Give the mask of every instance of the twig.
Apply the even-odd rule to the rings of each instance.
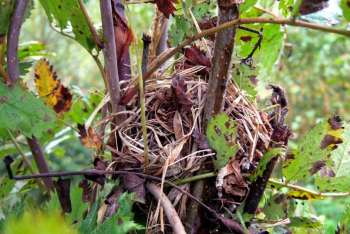
[[[17,0],[14,12],[11,18],[11,20],[8,33],[7,44],[7,67],[9,78],[9,82],[13,85],[16,81],[20,75],[19,66],[18,53],[17,55],[18,48],[19,38],[21,26],[24,18],[25,11],[27,7],[29,0]]]
[[[91,19],[88,14],[82,0],[78,0],[79,5],[82,12],[85,18],[92,36],[92,38],[95,43],[98,47],[102,49],[103,48],[103,44],[100,38],[97,33],[95,28],[91,20]]]
[[[10,138],[10,139],[15,146],[15,147],[20,155],[27,166],[30,172],[33,174],[34,172],[32,168],[31,164],[27,157],[25,155],[23,151],[13,135],[9,129],[8,131]]]
[[[270,178],[268,182],[273,185],[285,187],[296,191],[305,192],[316,196],[323,197],[345,197],[350,195],[350,192],[336,193],[324,193],[315,191],[305,188],[301,186],[291,184],[282,182],[276,179]]]
[[[266,23],[273,24],[288,25],[316,30],[331,33],[333,33],[345,36],[350,37],[350,30],[344,30],[312,23],[307,22],[300,20],[289,19],[281,18],[244,18],[240,19],[236,19],[217,26],[203,31],[186,39],[176,47],[162,56],[160,54],[159,59],[155,59],[153,63],[149,66],[148,70],[145,74],[144,79],[145,80],[149,79],[154,72],[169,59],[182,50],[186,46],[199,39],[206,36],[211,35],[224,30],[235,26],[238,24],[243,24]],[[130,88],[129,88],[125,94],[122,99],[122,103],[124,104],[128,103],[137,92],[137,85],[135,84]]]
[[[45,159],[44,154],[35,136],[34,136],[31,138],[27,137],[27,142],[31,150],[32,154],[37,166],[40,173],[49,173],[48,165]],[[54,186],[53,182],[51,178],[45,178],[44,176],[43,181],[48,191],[49,192],[54,190]]]
[[[167,197],[161,190],[158,186],[152,183],[148,183],[147,182],[146,187],[157,200],[159,200],[164,210],[169,222],[172,227],[174,233],[177,234],[186,234],[185,229],[175,209],[170,201]]]
[[[207,172],[209,173],[205,173],[190,177],[189,177],[182,179],[176,180],[174,183],[178,185],[181,185],[193,182],[200,180],[203,180],[209,178],[216,177],[217,175],[217,173],[215,172]]]
[[[119,109],[120,92],[119,79],[118,68],[116,51],[115,36],[113,22],[111,1],[107,0],[100,0],[100,7],[102,22],[103,31],[104,39],[104,49],[103,49],[105,60],[105,70],[107,78],[108,84],[107,88],[110,96],[111,104],[113,113],[117,113]]]

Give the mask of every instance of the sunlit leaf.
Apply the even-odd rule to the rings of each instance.
[[[236,138],[237,130],[235,121],[231,119],[225,113],[221,113],[221,114],[214,116],[209,122],[206,133],[210,147],[214,149],[217,152],[216,159],[214,162],[216,168],[219,169],[226,165],[229,159],[234,156],[238,150],[238,146],[235,142]]]
[[[301,200],[317,200],[324,199],[324,196],[310,192],[305,191],[293,190],[287,193],[288,198],[296,199]]]
[[[53,124],[55,120],[55,116],[54,112],[44,105],[45,104],[28,91],[24,90],[20,85],[10,88],[3,84],[4,83],[0,81],[0,138],[8,138],[8,130],[15,131],[13,132],[19,131],[30,138],[33,135],[40,137],[44,131],[48,130]]]
[[[55,234],[78,234],[77,230],[70,224],[66,223],[63,217],[57,212],[53,212],[49,214],[44,213],[37,211],[27,211],[19,218],[12,218],[7,221],[5,225],[5,234],[24,234],[22,233],[30,234],[48,234],[46,233]]]
[[[318,220],[314,218],[302,217],[290,217],[289,220],[290,220],[290,224],[287,226],[293,227],[297,227],[310,228],[314,229],[316,228],[320,228],[322,227],[322,223]]]
[[[60,114],[61,113],[66,112],[70,109],[72,102],[72,96],[69,90],[61,84],[60,80],[57,79],[56,73],[53,68],[46,59],[42,59],[37,62],[34,70],[35,76],[35,83],[37,90],[39,96],[43,99],[46,104],[54,109],[56,113]]]

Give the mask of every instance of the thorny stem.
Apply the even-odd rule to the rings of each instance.
[[[95,28],[90,18],[82,0],[78,0],[79,5],[82,12],[85,18],[92,36],[92,38],[95,43],[99,48],[103,48],[103,44],[100,38],[97,33]]]
[[[119,109],[120,92],[119,79],[116,50],[115,37],[113,21],[111,1],[107,0],[100,0],[100,8],[102,20],[103,33],[104,39],[104,49],[103,49],[105,60],[105,70],[108,83],[107,87],[110,97],[112,108],[112,113],[117,113]]]
[[[287,19],[279,17],[275,18],[262,18],[247,18],[235,19],[212,28],[203,31],[186,39],[176,47],[162,54],[156,59],[152,62],[144,76],[144,80],[149,79],[155,71],[169,59],[182,50],[185,46],[189,45],[193,42],[203,37],[208,36],[232,27],[236,26],[236,25],[261,23],[264,24],[273,24],[288,25],[316,30],[331,33],[333,33],[345,36],[350,37],[350,30],[344,30],[312,23],[307,22],[300,20],[291,19]],[[126,93],[122,99],[123,104],[128,103],[131,99],[137,92],[137,87],[135,83],[131,88],[128,89]]]
[[[8,33],[7,44],[7,67],[9,78],[9,82],[13,85],[16,81],[20,75],[19,66],[18,53],[17,55],[18,49],[18,47],[20,31],[24,17],[24,16],[29,0],[17,0],[14,12],[11,18],[11,20]]]

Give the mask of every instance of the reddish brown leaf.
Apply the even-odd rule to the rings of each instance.
[[[171,86],[175,94],[176,100],[178,104],[185,106],[192,106],[192,102],[186,93],[187,89],[184,79],[177,75],[173,77]]]
[[[311,175],[315,174],[316,173],[323,168],[326,164],[327,163],[323,160],[319,160],[321,161],[316,161],[312,166],[309,171]]]
[[[167,19],[171,14],[172,16],[175,10],[176,10],[175,5],[176,2],[177,4],[177,0],[155,0],[156,5],[160,12],[161,11]]]
[[[115,0],[115,3],[113,9],[113,20],[115,27],[115,32],[116,46],[117,54],[118,72],[120,80],[129,80],[131,76],[130,63],[129,47],[134,38],[132,30],[129,27],[124,12],[124,7],[119,0]]]
[[[134,192],[136,196],[137,201],[141,203],[145,203],[145,194],[146,196],[145,187],[145,179],[138,176],[130,173],[131,174],[123,175],[122,177],[125,188],[130,192]]]
[[[251,41],[252,37],[248,35],[246,36],[241,36],[240,39],[241,41],[246,42]]]
[[[328,0],[303,0],[299,8],[299,11],[301,15],[305,15],[309,14],[314,13],[323,9],[327,7],[328,7]]]
[[[96,149],[100,149],[103,143],[101,138],[90,126],[87,132],[86,129],[84,125],[78,124],[78,126],[81,143],[88,148]]]
[[[92,193],[92,189],[88,181],[89,180],[84,179],[79,183],[79,187],[83,189],[82,197],[82,201],[85,202],[92,202],[92,197],[93,197]]]
[[[328,120],[328,122],[331,126],[332,129],[335,130],[343,128],[342,118],[341,120],[340,116],[334,116]]]
[[[195,46],[191,46],[193,47],[186,47],[184,50],[184,55],[186,59],[186,63],[187,62],[193,65],[200,65],[208,67],[211,67],[211,63],[209,58],[205,55],[205,53]]]
[[[331,145],[335,145],[339,144],[343,142],[342,139],[336,137],[332,135],[327,135],[329,134],[325,135],[321,142],[320,147],[322,149],[324,149]]]
[[[114,214],[115,214],[119,207],[119,205],[118,201],[120,196],[122,195],[123,191],[121,187],[119,186],[117,186],[112,189],[112,190],[107,196],[106,201],[105,199],[105,204],[107,204],[107,210],[105,215],[106,217],[110,217]]]
[[[56,181],[54,181],[54,185],[57,192],[57,193],[62,210],[66,213],[70,213],[72,210],[70,195],[70,184],[71,180],[69,179],[62,179],[60,178]]]
[[[209,146],[209,144],[205,135],[204,134],[199,132],[198,129],[195,129],[192,134],[192,136],[197,145],[199,150],[207,149],[211,148]]]

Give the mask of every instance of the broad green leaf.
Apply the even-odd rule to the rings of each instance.
[[[192,33],[193,33],[195,29],[189,21],[184,16],[180,15],[175,15],[173,19],[173,24],[172,22],[171,28],[169,32],[170,40],[172,45],[175,46],[179,44],[181,42],[188,36]]]
[[[58,212],[44,213],[37,211],[33,210],[31,211],[27,211],[19,218],[11,218],[6,222],[5,227],[5,232],[3,233],[10,234],[24,234],[22,233],[31,234],[48,234],[46,233],[55,234],[76,234],[78,233],[71,224],[68,224],[64,219]]]
[[[335,141],[341,140],[342,132],[343,132],[341,128],[336,130],[332,129],[332,128],[328,121],[323,121],[318,124],[303,137],[299,142],[296,149],[292,153],[286,161],[283,167],[283,175],[286,177],[287,181],[303,179],[313,174],[313,169],[318,162],[323,161],[327,162],[329,155],[333,149]]]
[[[340,3],[340,7],[342,10],[344,18],[348,21],[350,21],[350,0],[341,0]]]
[[[229,117],[226,113],[222,113],[213,117],[209,122],[206,133],[207,137],[210,147],[216,151],[216,159],[214,162],[216,168],[219,169],[226,165],[229,159],[235,155],[238,150],[238,146],[235,142],[236,140],[237,130],[235,121],[229,118]]]
[[[232,77],[241,90],[243,91],[250,100],[255,101],[256,96],[257,94],[256,85],[255,81],[257,76],[257,70],[245,64],[239,64],[235,64],[234,66],[233,73]]]
[[[8,138],[8,130],[13,131],[20,131],[26,136],[30,137],[33,135],[40,137],[44,131],[48,130],[53,124],[55,120],[56,116],[53,111],[44,105],[41,101],[28,91],[24,90],[20,85],[10,88],[1,82],[0,83],[0,138]]]
[[[250,181],[255,181],[257,178],[262,176],[264,171],[265,171],[267,165],[273,157],[279,156],[283,154],[284,150],[283,148],[271,148],[264,154],[259,163],[257,168],[254,172],[254,173],[249,176]]]
[[[280,0],[279,3],[279,8],[283,16],[289,16],[291,12],[293,9],[294,0]]]
[[[19,45],[19,47],[18,56],[20,61],[24,61],[23,60],[33,56],[43,56],[48,55],[48,52],[45,51],[45,44],[41,42],[37,41],[29,41],[31,42],[26,42]]]
[[[83,47],[90,51],[94,48],[94,44],[91,33],[89,29],[88,24],[80,8],[79,4],[77,0],[54,0],[56,1],[39,0],[44,9],[49,19],[50,23],[57,23],[58,27],[63,31],[64,29],[65,31],[71,27],[75,40],[79,42]]]
[[[264,24],[266,25],[250,25],[246,27],[254,30],[258,32],[262,30],[262,40],[261,47],[256,50],[253,57],[258,65],[266,70],[270,70],[276,62],[279,57],[282,48],[283,42],[283,33],[280,25]],[[237,50],[238,56],[241,58],[245,58],[251,53],[259,38],[258,34],[244,30],[238,30],[236,34]]]
[[[339,147],[333,151],[330,158],[331,162],[329,167],[334,173],[334,177],[322,177],[320,176],[316,177],[315,183],[321,191],[333,191],[346,192],[350,191],[350,124],[346,124],[343,135],[343,143],[337,146]]]

